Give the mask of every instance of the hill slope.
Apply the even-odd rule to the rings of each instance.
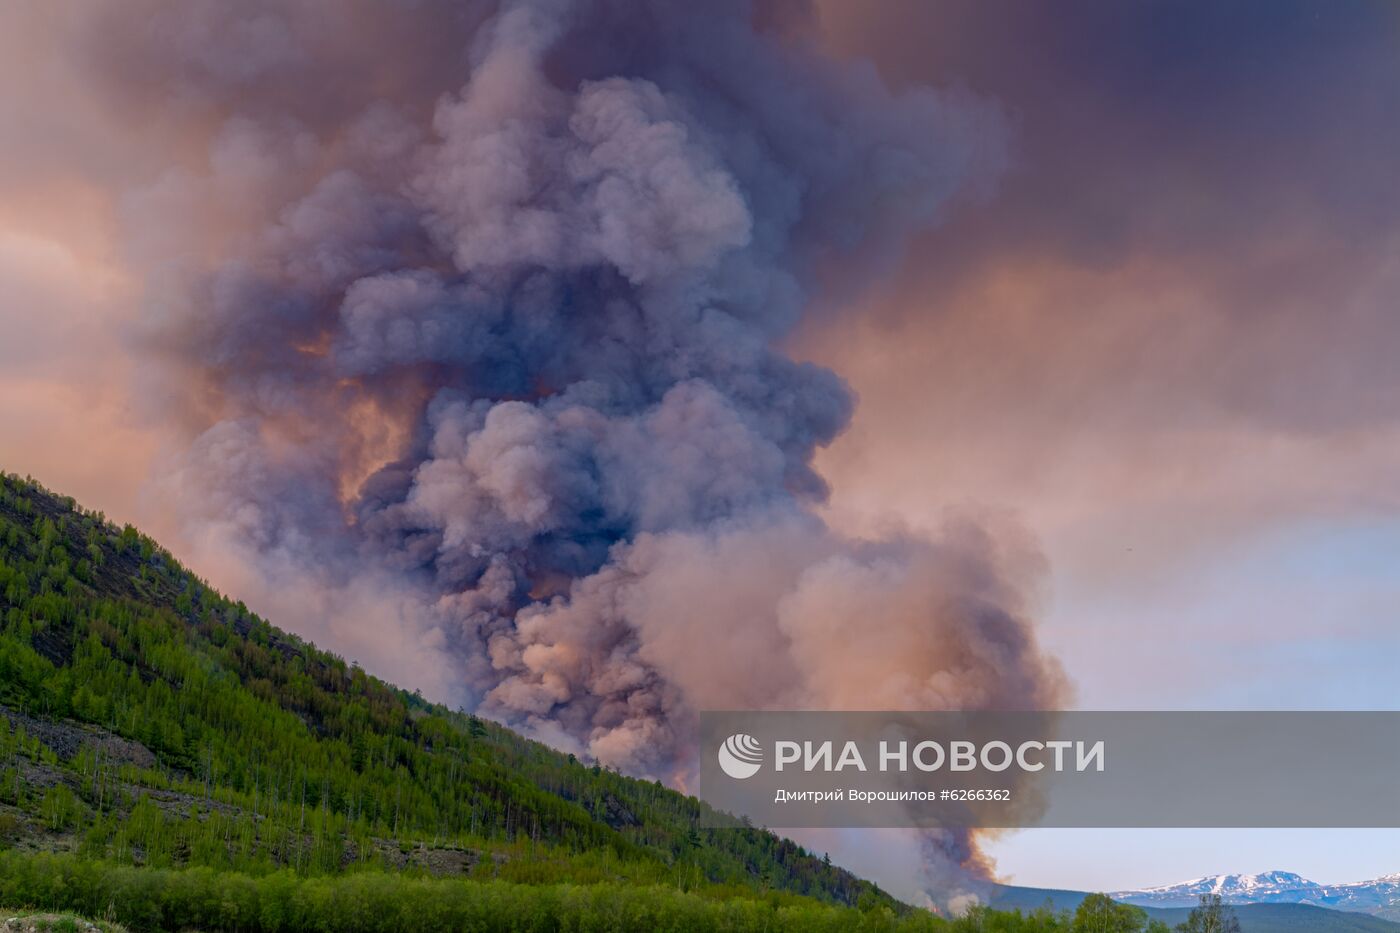
[[[281,870],[303,879],[373,871],[511,884],[605,884],[692,892],[713,901],[745,900],[794,911],[861,907],[844,922],[875,915],[921,924],[933,920],[789,841],[759,829],[701,829],[702,803],[668,789],[584,764],[486,721],[430,704],[272,626],[207,586],[134,528],[121,529],[26,480],[0,478],[0,845],[13,849],[0,869],[0,902],[18,903],[4,885],[34,869],[85,885],[88,864],[137,866],[174,875],[194,867],[256,879]]]
[[[1400,933],[1400,924],[1366,915],[1303,904],[1247,904],[1234,907],[1244,933],[1293,933],[1298,930],[1313,933]],[[1149,909],[1149,914],[1172,924],[1183,922],[1191,912],[1188,908]]]

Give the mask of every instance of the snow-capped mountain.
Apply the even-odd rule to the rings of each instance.
[[[1224,901],[1235,904],[1264,903],[1300,903],[1374,915],[1387,919],[1400,920],[1400,872],[1368,881],[1328,885],[1316,883],[1291,872],[1271,871],[1260,874],[1233,874],[1210,876],[1176,884],[1112,893],[1114,899],[1142,906],[1159,907],[1183,907],[1195,905],[1202,894],[1219,894]]]
[[[1138,904],[1165,907],[1195,905],[1202,894],[1219,894],[1225,901],[1233,903],[1271,902],[1312,902],[1312,898],[1321,896],[1322,886],[1293,873],[1281,871],[1272,871],[1260,874],[1233,874],[1210,876],[1170,885],[1151,887],[1134,891],[1118,892],[1112,895],[1116,899]]]

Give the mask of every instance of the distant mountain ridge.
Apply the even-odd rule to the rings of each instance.
[[[1338,933],[1400,933],[1400,923],[1377,916],[1302,903],[1242,903],[1234,905],[1243,933]],[[990,906],[1002,910],[1016,910],[1026,913],[1048,906],[1055,911],[1074,911],[1088,892],[1001,885],[991,893]],[[1198,898],[1188,906],[1141,905],[1151,918],[1162,921],[1172,928],[1186,921]]]
[[[1371,880],[1328,885],[1315,882],[1295,873],[1275,870],[1259,874],[1226,874],[1203,877],[1179,883],[1111,893],[1113,899],[1146,907],[1187,907],[1196,903],[1202,894],[1219,894],[1224,901],[1233,904],[1304,904],[1357,913],[1362,913],[1391,920],[1400,920],[1400,873],[1389,874]]]

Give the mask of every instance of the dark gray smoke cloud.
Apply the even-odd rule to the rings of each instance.
[[[690,710],[706,707],[1027,707],[1054,703],[1063,685],[1031,635],[1023,593],[1037,561],[1020,542],[964,522],[937,539],[847,540],[815,513],[826,492],[811,457],[849,422],[854,398],[835,373],[785,356],[781,344],[806,309],[833,307],[897,263],[905,239],[935,222],[953,197],[985,186],[1002,162],[1002,124],[986,104],[920,87],[892,95],[868,66],[827,62],[805,38],[801,7],[557,0],[509,3],[147,3],[116,8],[85,34],[110,99],[165,147],[161,169],[125,199],[134,252],[150,271],[148,344],[160,355],[159,392],[194,438],[171,472],[185,509],[206,527],[219,526],[295,584],[363,594],[366,579],[397,602],[384,647],[447,659],[460,700],[558,744],[638,774],[683,777]]]

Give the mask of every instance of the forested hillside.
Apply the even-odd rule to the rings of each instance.
[[[0,875],[18,877],[24,864],[46,857],[44,873],[81,872],[80,863],[162,869],[169,878],[196,867],[253,879],[284,871],[303,879],[373,871],[526,885],[595,884],[654,886],[715,900],[747,899],[797,910],[835,904],[888,920],[925,918],[824,859],[764,830],[700,828],[697,799],[580,762],[487,721],[428,703],[268,624],[196,578],[156,543],[129,527],[121,529],[28,481],[6,475],[0,484],[0,846],[11,848]]]

